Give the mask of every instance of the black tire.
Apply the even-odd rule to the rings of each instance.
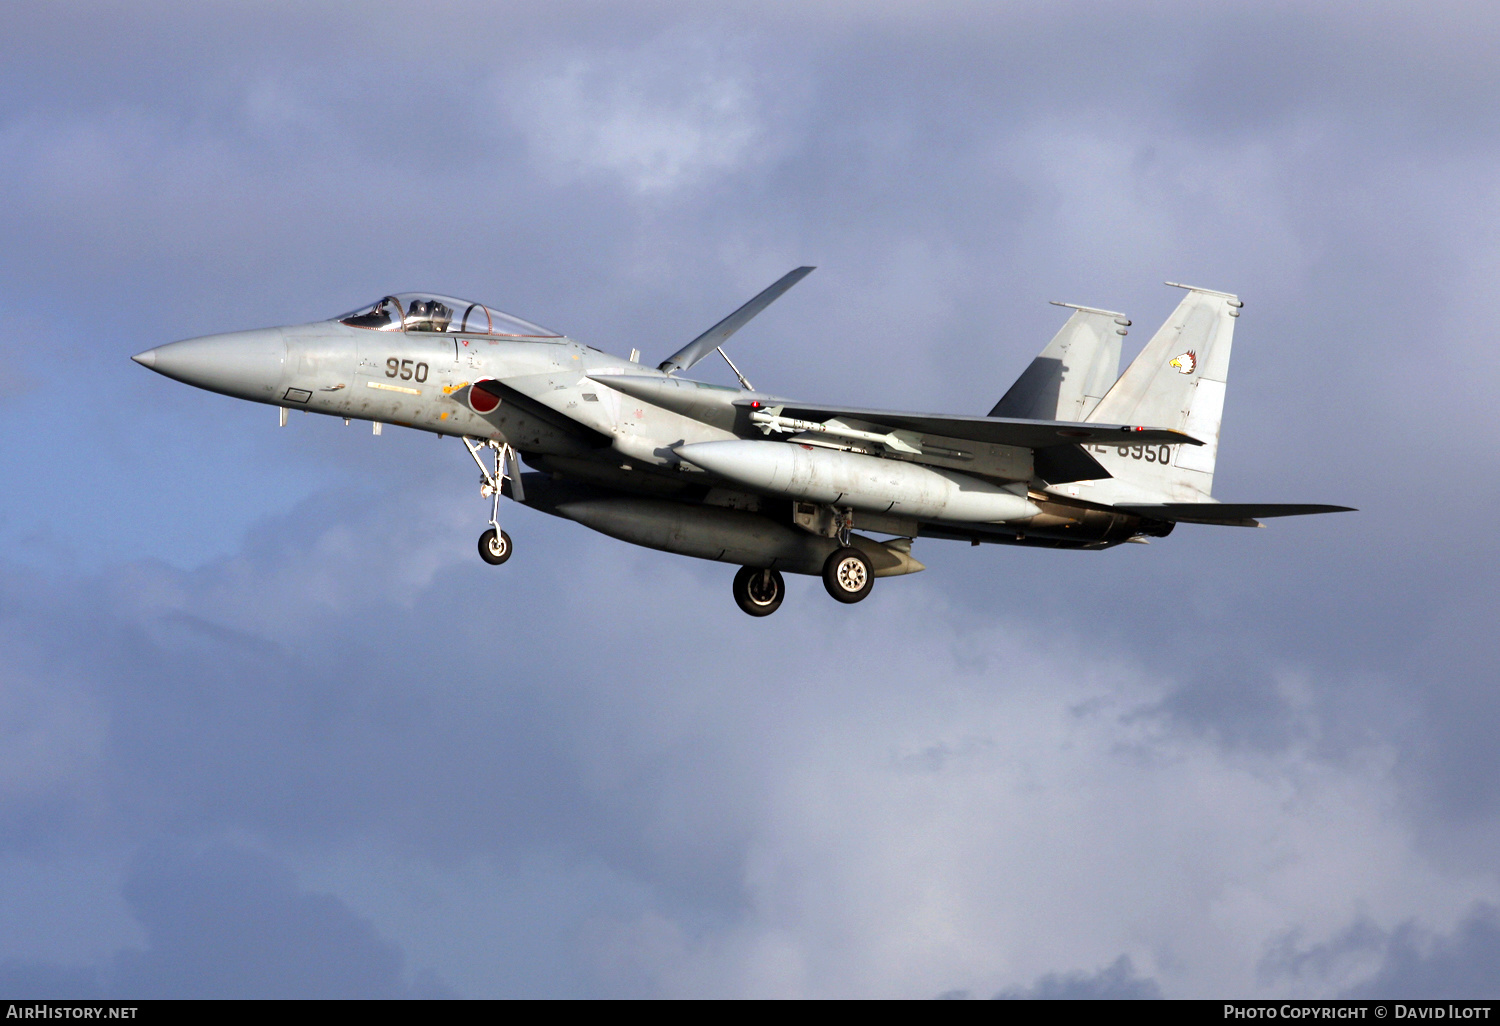
[[[495,529],[488,529],[480,536],[478,544],[479,553],[486,562],[492,565],[499,565],[505,563],[510,557],[513,551],[511,540],[508,534],[502,530],[497,537]]]
[[[831,554],[825,563],[822,575],[826,590],[837,601],[852,604],[863,600],[871,591],[873,584],[873,571],[866,556],[858,549],[853,547],[844,547]]]
[[[736,573],[733,584],[733,592],[736,603],[747,614],[758,617],[768,616],[779,608],[785,596],[785,585],[783,577],[778,570],[743,567]]]

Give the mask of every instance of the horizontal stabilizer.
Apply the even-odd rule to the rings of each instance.
[[[1256,523],[1257,519],[1351,511],[1356,511],[1350,507],[1321,504],[1231,504],[1230,503],[1172,503],[1141,505],[1116,505],[1114,509],[1155,519],[1181,522],[1235,526],[1261,526]]]

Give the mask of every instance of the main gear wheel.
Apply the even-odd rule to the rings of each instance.
[[[856,603],[867,597],[873,586],[874,574],[869,562],[863,552],[851,546],[838,549],[830,555],[825,563],[822,574],[825,587],[833,598],[844,603]]]

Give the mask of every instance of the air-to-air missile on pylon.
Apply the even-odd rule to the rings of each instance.
[[[741,566],[732,586],[738,606],[755,617],[775,612],[785,596],[784,572],[821,576],[832,597],[849,604],[868,596],[874,579],[920,571],[911,543],[918,538],[1096,550],[1168,535],[1177,523],[1255,526],[1264,518],[1345,510],[1340,505],[1220,504],[1211,493],[1232,337],[1243,304],[1232,294],[1193,287],[1121,376],[1121,342],[1131,321],[1116,312],[1075,306],[1060,331],[985,417],[914,413],[804,403],[755,389],[723,351],[723,342],[813,268],[792,271],[655,368],[611,355],[482,304],[432,294],[398,293],[330,321],[201,337],[169,344],[135,355],[136,362],[182,382],[280,408],[281,423],[293,409],[407,427],[462,438],[482,473],[481,495],[491,500],[490,528],[480,536],[480,556],[493,565],[509,560],[512,540],[499,523],[500,496],[637,545]],[[731,388],[681,376],[714,351],[723,356],[740,384]]]

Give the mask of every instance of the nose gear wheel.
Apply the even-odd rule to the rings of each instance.
[[[509,559],[513,551],[510,537],[506,532],[489,529],[480,536],[478,544],[479,553],[486,562],[492,565],[501,565]]]

